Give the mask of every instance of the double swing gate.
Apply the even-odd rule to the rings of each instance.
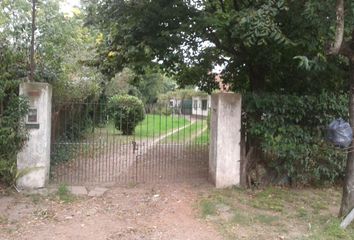
[[[83,184],[120,183],[125,184],[164,181],[181,181],[207,178],[208,172],[208,156],[209,134],[208,113],[209,109],[204,106],[181,104],[177,106],[145,106],[145,118],[139,122],[129,133],[122,131],[125,126],[130,126],[132,119],[122,117],[122,114],[118,114],[119,118],[112,114],[106,103],[89,102],[91,103],[58,103],[53,106],[52,115],[51,177],[52,183]]]

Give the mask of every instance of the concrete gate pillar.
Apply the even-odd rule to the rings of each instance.
[[[29,100],[29,112],[25,119],[25,125],[29,132],[29,137],[24,147],[17,157],[17,168],[21,177],[17,181],[17,186],[22,189],[32,189],[45,187],[45,186],[49,179],[50,159],[51,113],[52,87],[46,83],[22,83],[20,86],[20,95],[26,96]]]
[[[230,93],[220,93],[216,94],[213,94],[211,98],[211,137],[209,157],[209,176],[217,188],[223,188],[240,185],[240,171],[241,149],[240,145],[241,139],[241,110],[242,98],[240,94]]]

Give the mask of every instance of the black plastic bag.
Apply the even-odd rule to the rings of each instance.
[[[352,141],[353,136],[353,132],[351,127],[349,123],[344,121],[344,120],[340,118],[335,120],[330,123],[327,129],[327,137],[328,141],[329,141],[335,145],[340,147],[345,148],[349,147]]]

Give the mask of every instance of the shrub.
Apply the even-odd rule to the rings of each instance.
[[[113,118],[115,126],[118,130],[122,131],[123,135],[129,135],[133,134],[135,128],[138,124],[140,122],[145,118],[144,106],[141,100],[136,97],[127,95],[115,95],[109,99],[108,107],[110,116]]]
[[[2,104],[2,108],[3,110],[0,114],[0,181],[9,184],[13,184],[17,175],[16,160],[17,153],[21,150],[27,138],[27,132],[23,125],[21,121],[27,112],[28,108],[28,104],[25,98],[19,97],[14,94],[8,94],[6,97],[6,102],[0,98],[0,104]]]
[[[248,95],[244,96],[244,126],[246,126],[247,140],[251,142],[255,147],[259,147],[262,153],[263,165],[269,170],[274,170],[280,176],[288,175],[294,180],[299,183],[322,183],[326,182],[331,183],[343,177],[346,157],[346,152],[335,148],[326,142],[325,137],[325,130],[328,124],[334,119],[340,117],[344,119],[348,118],[348,98],[346,94],[339,95],[323,93],[317,96],[306,96],[284,95],[269,94],[257,95]]]

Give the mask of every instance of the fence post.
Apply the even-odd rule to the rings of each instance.
[[[241,149],[240,145],[241,135],[241,110],[242,98],[240,94],[230,93],[218,93],[211,96],[211,137],[209,157],[209,176],[217,188],[224,188],[234,186],[238,186],[240,183],[240,173]]]
[[[51,136],[51,108],[52,90],[51,85],[44,83],[22,83],[20,86],[20,95],[26,96],[29,100],[29,104],[30,108],[25,120],[25,125],[29,132],[29,137],[24,147],[17,157],[17,169],[19,177],[17,180],[17,187],[21,189],[32,189],[45,187],[45,186],[49,179]]]

